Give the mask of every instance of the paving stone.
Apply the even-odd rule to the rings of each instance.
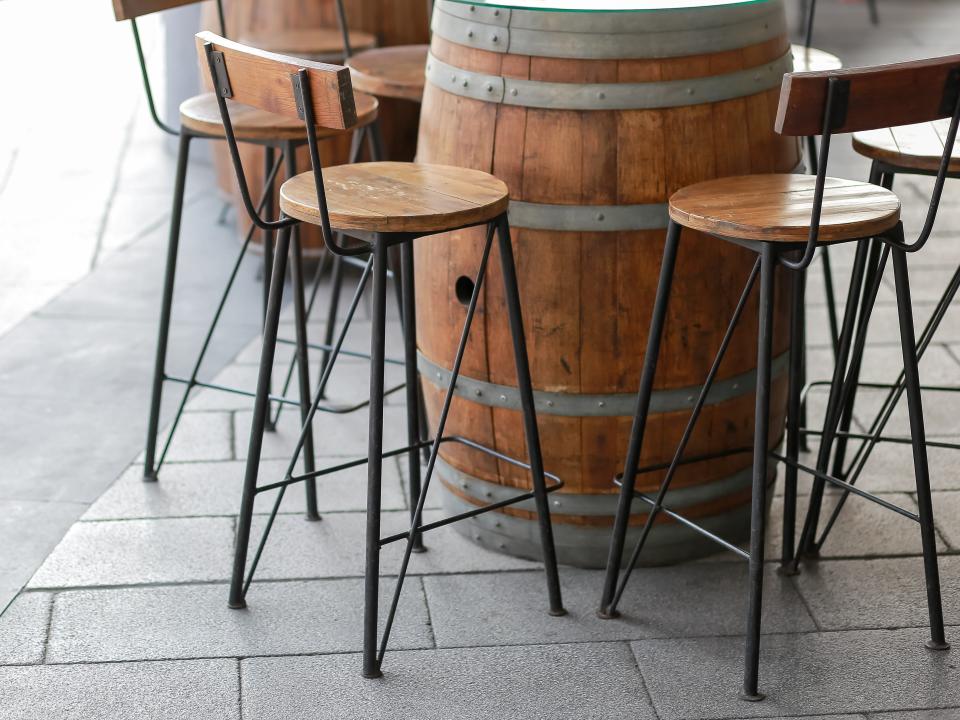
[[[51,608],[52,596],[46,593],[27,593],[18,595],[0,616],[0,664],[27,664],[40,663],[42,660]]]
[[[805,564],[801,573],[795,579],[798,588],[821,630],[873,628],[929,627],[922,557],[849,561],[825,561]],[[960,625],[960,556],[947,556],[939,559],[944,618],[947,624]]]
[[[368,414],[365,409],[346,415],[318,414],[314,422],[315,450],[318,455],[356,457],[365,457],[367,452],[368,434]],[[265,434],[261,454],[261,459],[289,459],[301,431],[299,417],[294,413],[284,413],[275,432]],[[406,446],[406,413],[401,407],[385,407],[384,416],[384,451]],[[236,457],[240,459],[246,458],[247,454],[252,418],[252,412],[241,411],[234,414]]]
[[[645,640],[631,644],[656,710],[662,720],[769,717],[774,716],[952,707],[960,705],[960,671],[951,653],[931,652],[924,647],[925,633],[918,629],[889,631],[879,630],[765,636],[762,644],[760,689],[768,696],[763,703],[746,703],[736,696],[742,685],[744,638],[716,638]]]
[[[487,575],[430,576],[423,578],[439,647],[546,642],[573,642],[701,635],[725,635],[742,633],[746,619],[746,566],[692,563],[673,567],[642,569],[634,575],[620,605],[621,619],[603,621],[596,616],[604,573],[561,568],[561,583],[568,616],[554,617],[547,615],[546,583],[542,572]],[[779,577],[771,566],[765,576],[765,632],[812,631],[815,627],[793,586]]]
[[[865,466],[858,483],[863,489],[873,492],[901,492],[916,493],[916,485],[913,464],[912,446],[896,443],[878,443],[874,448]],[[960,490],[960,451],[947,448],[928,447],[928,459],[930,470],[930,482],[933,490]],[[852,459],[854,453],[849,453],[848,457]],[[858,446],[850,446],[854,449]]]
[[[133,717],[142,720],[236,720],[240,718],[238,676],[235,660],[197,660],[193,661],[92,664],[0,668],[0,717],[21,720],[92,720],[128,720]]]
[[[934,510],[935,523],[952,550],[960,550],[960,492],[939,492],[934,494],[932,499]]]
[[[178,519],[84,522],[75,524],[30,581],[31,587],[70,587],[219,580],[228,576],[233,539],[233,521],[229,518]]]
[[[224,412],[185,412],[181,418],[166,458],[166,462],[180,462],[226,460],[234,459],[231,414]],[[160,433],[158,443],[159,447],[158,452],[166,441],[169,428],[164,428]],[[144,457],[142,452],[138,457],[138,461],[143,462]]]
[[[307,522],[299,516],[283,516],[276,519],[256,577],[267,579],[363,576],[365,553],[365,513],[340,513],[327,515],[321,522]],[[539,567],[537,563],[482,548],[459,535],[451,526],[431,530],[426,537],[427,552],[412,555],[409,568],[410,574],[457,573],[526,570]],[[398,571],[403,555],[406,541],[399,541],[384,547],[381,553],[381,574],[392,575]],[[409,525],[409,513],[404,511],[383,513],[381,536],[407,531]],[[254,546],[258,541],[267,518],[261,517],[254,522],[252,536]],[[424,513],[424,521],[429,522],[444,517],[440,512]]]
[[[205,657],[224,657],[360,651],[362,641],[363,581],[351,579],[304,582],[253,583],[247,597],[249,607],[244,610],[228,609],[226,584],[72,591],[57,595],[47,653],[47,662],[87,662]],[[392,648],[431,648],[429,620],[418,578],[411,580],[403,595],[391,637]],[[381,608],[385,608],[392,584],[381,584]]]
[[[238,513],[245,462],[224,462],[169,464],[162,469],[159,483],[144,483],[141,478],[143,466],[132,466],[84,515],[84,520],[129,518],[172,517],[215,515],[234,515]],[[366,468],[360,467],[316,479],[320,513],[364,510],[366,506]],[[384,510],[402,509],[406,506],[396,461],[391,460],[384,463],[382,501]],[[305,509],[305,495],[302,487],[294,486],[286,491],[281,509],[281,513],[302,513]],[[261,485],[281,479],[287,468],[287,460],[274,460],[261,462]],[[254,510],[258,513],[269,513],[273,500],[273,493],[266,493],[259,497]],[[318,458],[318,467],[342,462],[342,458]]]
[[[244,716],[266,720],[344,720],[386,717],[416,718],[420,720],[543,719],[622,718],[651,719],[655,718],[632,657],[623,644],[577,644],[455,650],[407,651],[386,654],[383,680],[365,681],[359,677],[359,656],[335,656],[300,658],[259,658],[242,661]]]
[[[922,553],[918,523],[863,498],[850,496],[821,551],[821,557],[869,557],[903,555],[918,555]],[[768,537],[766,557],[772,560],[780,557],[782,550],[782,524],[783,498],[774,498],[768,521]],[[898,493],[885,493],[883,499],[915,513],[919,510],[912,496]],[[830,492],[825,495],[820,525],[821,531],[839,498],[839,492]],[[800,496],[798,501],[796,534],[799,539],[806,513],[809,496]],[[938,539],[938,548],[946,550],[945,544]]]

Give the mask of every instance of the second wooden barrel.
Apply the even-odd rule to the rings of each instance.
[[[604,564],[616,501],[615,476],[622,468],[662,253],[668,196],[678,189],[701,180],[746,173],[795,171],[801,159],[796,140],[775,135],[773,123],[782,76],[792,65],[782,1],[682,10],[625,13],[525,11],[473,6],[441,0],[436,5],[417,160],[489,170],[509,184],[514,245],[546,466],[566,483],[550,500],[560,561],[590,568]],[[686,231],[682,242],[642,461],[646,466],[669,462],[756,256],[734,245]],[[734,542],[748,536],[756,351],[756,301],[748,306],[688,450],[689,457],[747,450],[683,466],[666,503]],[[447,429],[517,457],[526,457],[502,286],[495,252]],[[416,248],[420,364],[429,414],[435,422],[482,247],[482,232],[473,229],[419,241]],[[506,497],[529,484],[525,472],[460,446],[445,445],[438,469],[446,507],[456,510]],[[539,551],[531,507],[519,506],[454,526],[489,548],[534,557]],[[715,551],[715,547],[661,515],[643,561],[662,564]],[[786,282],[777,300],[772,441],[779,442],[785,409],[788,335]],[[650,471],[639,478],[638,489],[655,492],[663,471]],[[635,501],[633,526],[645,520],[646,507]]]

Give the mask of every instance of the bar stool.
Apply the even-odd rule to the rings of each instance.
[[[875,299],[865,292],[867,288],[879,287],[884,267],[875,259],[868,263],[854,352],[844,391],[846,402],[842,408],[839,425],[836,432],[831,474],[853,485],[857,483],[876,445],[881,442],[903,442],[902,438],[888,437],[883,433],[905,389],[903,372],[893,383],[860,383],[860,365],[862,348],[869,325],[869,310]],[[872,182],[892,188],[897,175],[935,176],[939,171],[950,129],[949,120],[940,121],[854,133],[852,142],[854,150],[872,161],[870,176]],[[801,554],[811,557],[817,556],[835,524],[851,492],[843,489],[821,533],[817,536],[822,499],[818,496],[809,508],[803,536],[799,548]],[[932,341],[960,287],[960,267],[958,267],[935,306],[918,339],[918,360]],[[888,391],[865,434],[851,433],[850,429],[858,388]],[[953,147],[946,173],[947,178],[960,180],[960,147]],[[861,441],[849,463],[845,465],[847,448],[850,441]],[[924,391],[957,392],[960,388],[952,386],[921,387]],[[960,444],[943,441],[931,442],[926,445],[960,450]],[[814,382],[805,387],[805,393],[813,387],[830,383]],[[926,222],[931,226],[934,219],[931,215]]]
[[[931,637],[926,646],[934,650],[948,649],[944,631],[916,347],[906,255],[920,249],[929,237],[950,161],[949,150],[943,152],[926,226],[915,243],[905,243],[899,200],[890,190],[872,184],[826,177],[832,135],[952,117],[945,144],[954,145],[960,120],[960,55],[939,59],[854,70],[788,74],[784,81],[776,124],[778,133],[794,136],[822,136],[817,177],[793,175],[746,176],[708,181],[680,190],[670,200],[668,230],[636,408],[625,465],[599,613],[603,617],[616,617],[616,608],[656,517],[661,513],[710,538],[749,561],[749,594],[744,679],[740,697],[751,702],[764,699],[759,690],[759,646],[769,457],[785,463],[784,564],[792,564],[798,470],[814,475],[814,489],[830,482],[920,523]],[[893,256],[919,513],[913,513],[827,474],[822,456],[814,469],[798,463],[802,354],[802,286],[795,275],[805,273],[818,245],[857,242],[853,289],[859,289],[871,244],[883,243],[882,257]],[[656,497],[634,491],[641,450],[681,232],[683,226],[746,247],[758,254],[726,333]],[[760,281],[758,343],[750,541],[747,553],[665,506],[663,502],[757,277]],[[785,455],[769,449],[780,443],[776,427],[772,445],[769,423],[775,278],[779,266],[793,273],[790,362]],[[840,340],[840,350],[824,427],[825,438],[836,424],[842,402],[843,372],[850,356],[859,293],[848,295]],[[634,496],[651,507],[637,545],[620,577],[626,531]],[[912,101],[900,102],[907,87]]]
[[[176,177],[163,287],[159,328],[152,387],[144,465],[144,481],[155,481],[171,445],[191,391],[195,388],[213,389],[252,397],[254,393],[241,389],[199,381],[199,373],[224,307],[256,228],[252,225],[241,246],[189,376],[181,377],[170,375],[165,368],[190,144],[195,139],[224,140],[226,136],[219,109],[220,99],[211,92],[188,98],[180,107],[180,130],[174,129],[160,120],[155,105],[136,18],[146,14],[186,4],[183,0],[158,0],[146,6],[135,0],[113,0],[117,21],[130,20],[150,113],[157,126],[166,133],[179,137]],[[265,147],[267,151],[267,169],[264,192],[256,205],[248,193],[242,198],[248,211],[266,211],[272,204],[274,180],[283,162],[289,177],[296,175],[295,150],[307,142],[307,134],[300,122],[259,109],[231,103],[234,122],[231,130],[236,141]],[[158,453],[159,425],[163,387],[166,382],[181,384],[184,389],[166,438]],[[367,129],[376,119],[378,103],[372,96],[358,95],[355,101],[357,112],[356,128]],[[278,403],[298,405],[305,416],[310,400],[308,375],[302,367],[299,379],[304,383],[297,401],[275,396],[271,399]],[[318,518],[315,487],[307,482],[307,517],[313,519]],[[322,130],[322,137],[332,137],[344,131],[340,130]],[[222,30],[223,20],[222,0],[217,0],[217,9]],[[304,461],[309,467],[313,462],[312,451]],[[297,357],[305,356],[306,346],[298,349]],[[264,247],[271,236],[267,232]],[[298,340],[306,344],[306,336]]]
[[[273,271],[237,534],[229,606],[245,608],[245,596],[287,486],[366,463],[368,468],[365,584],[362,673],[366,677],[381,677],[381,667],[416,536],[424,532],[533,498],[537,510],[551,615],[563,614],[547,494],[562,487],[561,481],[544,473],[507,214],[508,192],[504,183],[483,172],[446,166],[377,162],[321,168],[317,127],[351,128],[356,120],[348,68],[298,60],[254,50],[205,32],[198,34],[198,48],[209,64],[240,187],[246,183],[232,130],[227,98],[304,121],[313,170],[290,179],[281,186],[281,213],[278,221],[257,220],[278,230],[277,258]],[[370,254],[344,326],[332,348],[335,359],[368,278],[373,278],[368,457],[324,469],[293,474],[321,398],[315,394],[283,480],[266,485],[258,485],[260,454],[267,412],[269,379],[274,357],[286,259],[292,228],[302,221],[320,226],[328,249],[343,256]],[[443,432],[486,272],[495,232],[497,237],[530,463],[524,462]],[[413,242],[421,237],[473,226],[486,226],[486,238],[435,437],[431,442],[419,438]],[[423,510],[441,443],[458,443],[531,471],[532,491],[424,525]],[[383,404],[388,251],[393,246],[401,247],[408,446],[383,452]],[[429,458],[409,531],[382,538],[380,532],[382,459],[406,454],[419,475],[419,450],[429,445]],[[378,641],[380,550],[384,545],[405,540],[405,551],[382,637]],[[246,565],[255,495],[272,490],[279,491],[249,572]],[[295,287],[294,305],[303,306],[302,285]],[[337,232],[349,236],[355,242],[340,245]]]

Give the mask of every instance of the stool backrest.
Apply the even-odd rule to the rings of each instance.
[[[357,125],[357,115],[349,68],[300,59],[264,51],[227,40],[210,32],[200,32],[196,37],[199,56],[208,65],[243,202],[254,223],[267,230],[291,224],[289,219],[281,218],[276,221],[262,220],[251,200],[227,103],[227,99],[285,117],[304,120],[325,242],[333,244],[324,190],[317,132],[317,127],[347,131]]]
[[[838,91],[838,103],[830,130],[834,133],[845,133],[927,122],[953,116],[957,100],[960,95],[960,54],[946,57],[864,68],[852,68],[829,71],[787,74],[784,78],[776,122],[776,131],[785,135],[803,136],[822,134],[830,84],[833,79]]]
[[[161,120],[157,111],[154,99],[144,52],[137,24],[137,18],[149,14],[201,2],[201,0],[113,0],[115,16],[118,21],[129,21],[132,29],[149,111],[154,122],[162,131],[175,136],[179,135],[179,131]],[[216,0],[215,4],[217,11],[221,35],[226,35],[226,27],[223,0]]]
[[[822,136],[809,239],[802,257],[798,262],[783,261],[790,269],[804,269],[810,264],[817,242],[832,134],[854,132],[930,122],[946,118],[952,118],[924,227],[917,241],[902,248],[909,251],[919,250],[931,235],[960,123],[960,55],[880,66],[788,74],[784,76],[775,128],[778,133],[793,136]]]

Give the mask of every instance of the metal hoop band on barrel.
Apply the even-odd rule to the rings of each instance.
[[[438,0],[432,23],[433,32],[439,37],[458,44],[494,52],[541,57],[558,57],[578,59],[655,59],[721,52],[761,43],[783,35],[787,32],[782,0],[737,7],[709,8],[652,13],[553,13],[480,7]]]
[[[618,500],[617,494],[588,494],[556,493],[551,498],[551,511],[554,516],[553,530],[559,556],[563,563],[581,567],[602,567],[605,561],[610,531],[609,525],[596,526],[563,522],[563,516],[598,517],[613,518]],[[493,550],[523,557],[539,559],[539,547],[535,533],[535,524],[524,518],[498,513],[491,513],[455,527],[458,532]],[[516,489],[489,482],[460,471],[439,458],[436,469],[441,481],[443,507],[450,512],[463,512],[484,503],[494,502],[501,497],[516,493]],[[716,551],[709,542],[678,524],[666,523],[649,539],[651,551],[646,557],[655,557],[659,565],[688,559]],[[707,505],[748,490],[751,484],[751,468],[746,468],[727,477],[701,485],[678,488],[671,491],[669,505],[673,510],[688,510],[699,505]],[[749,502],[745,501],[730,509],[698,519],[705,528],[735,542],[746,538],[748,525],[744,521],[749,512]],[[633,514],[645,515],[648,507],[636,501]],[[532,511],[533,505],[517,504],[516,509]],[[630,528],[629,535],[640,533],[640,526]],[[775,479],[775,468],[771,468],[768,481]]]
[[[534,81],[477,73],[452,66],[429,54],[426,67],[426,80],[435,86],[452,94],[493,103],[557,110],[627,110],[681,107],[724,101],[755,94],[780,86],[784,75],[793,69],[793,54],[789,51],[771,63],[730,73],[679,80],[633,83],[565,83]]]
[[[537,412],[550,415],[582,417],[630,417],[635,410],[636,393],[602,394],[577,394],[534,390],[534,401]],[[517,410],[521,408],[519,393],[516,387],[501,385],[475,379],[460,374],[454,393],[484,406]],[[649,411],[653,413],[665,413],[689,409],[693,407],[700,391],[700,386],[654,390]],[[754,392],[756,374],[754,370],[714,383],[706,401],[707,406],[717,404]],[[451,372],[418,353],[418,368],[423,379],[440,388],[446,388]],[[781,376],[788,367],[788,353],[783,353],[772,362],[773,377]]]

